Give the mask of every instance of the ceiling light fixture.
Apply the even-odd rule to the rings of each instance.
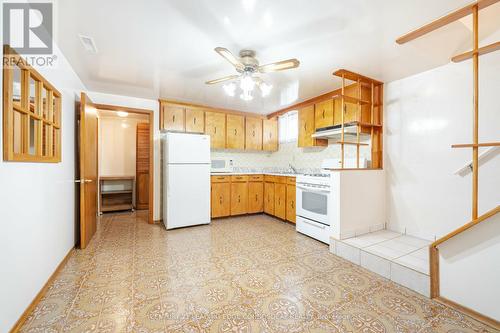
[[[262,97],[265,97],[269,95],[273,87],[273,86],[264,82],[260,84],[259,87],[261,91]]]
[[[233,97],[235,94],[236,87],[235,83],[231,83],[223,85],[223,88],[226,94],[229,96]]]
[[[118,116],[123,118],[128,116],[128,112],[120,111],[118,111],[117,114]]]

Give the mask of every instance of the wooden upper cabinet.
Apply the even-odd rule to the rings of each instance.
[[[227,114],[226,119],[227,119],[226,142],[226,147],[229,149],[241,149],[241,150],[245,148],[245,120],[244,116],[237,115]]]
[[[263,119],[263,151],[278,151],[278,122],[276,117],[271,119]]]
[[[162,104],[162,121],[163,119],[162,129],[173,131],[185,132],[185,112],[184,107],[167,104]]]
[[[185,120],[186,132],[195,133],[204,133],[205,127],[204,111],[203,109],[193,108],[186,108],[185,113]]]
[[[328,143],[328,141],[323,139],[318,139],[312,138],[312,134],[314,134],[315,130],[315,109],[314,105],[310,105],[312,106],[305,107],[299,110],[298,117],[298,147],[326,146]]]
[[[205,114],[205,134],[210,135],[211,139],[211,148],[220,149],[226,148],[226,114],[217,112],[210,112],[206,111]]]
[[[247,150],[262,150],[262,130],[263,124],[262,119],[251,117],[246,117],[246,134],[245,145]]]
[[[329,99],[315,104],[315,129],[327,127],[333,125],[334,116],[333,115],[333,100]]]

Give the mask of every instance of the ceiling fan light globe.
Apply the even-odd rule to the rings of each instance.
[[[244,91],[240,96],[241,99],[245,101],[249,101],[253,100],[253,97],[250,91]]]
[[[272,85],[264,83],[263,82],[260,86],[261,91],[262,95],[262,97],[265,97],[269,95],[270,94],[273,87]]]
[[[245,92],[249,92],[253,91],[255,85],[255,81],[253,79],[250,75],[243,75],[240,82],[240,88]]]
[[[225,92],[228,96],[234,97],[236,88],[236,85],[234,83],[231,83],[223,85],[223,88]]]

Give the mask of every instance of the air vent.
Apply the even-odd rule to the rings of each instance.
[[[95,54],[98,52],[94,41],[93,38],[87,36],[81,35],[79,35],[80,40],[83,46],[87,52]]]

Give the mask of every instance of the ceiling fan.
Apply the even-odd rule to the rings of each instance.
[[[263,97],[268,96],[273,86],[266,83],[256,74],[262,73],[263,74],[297,68],[300,63],[297,59],[290,59],[259,66],[259,61],[255,58],[256,52],[252,50],[241,50],[239,53],[239,58],[234,56],[227,48],[217,47],[215,51],[233,65],[239,74],[237,75],[231,75],[205,82],[209,85],[230,81],[232,82],[223,86],[225,92],[230,96],[234,96],[237,87],[235,83],[239,81],[242,92],[240,96],[243,100],[248,101],[253,99],[252,92],[256,84],[261,91]]]

